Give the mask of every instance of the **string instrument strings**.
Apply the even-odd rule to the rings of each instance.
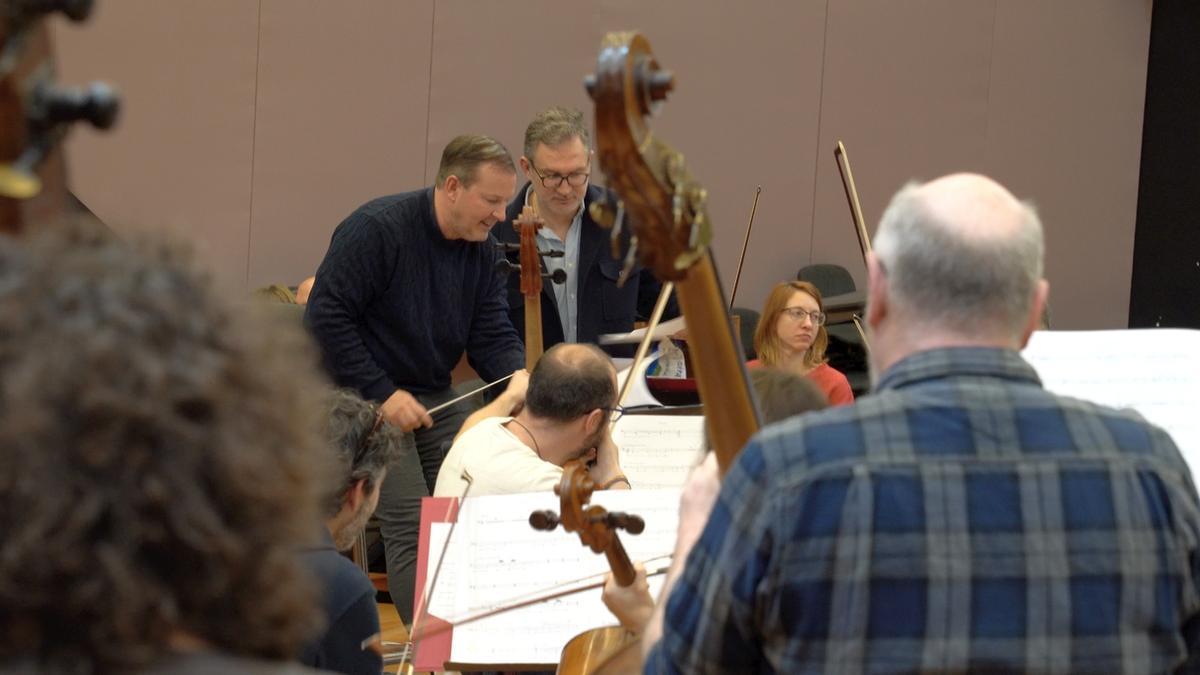
[[[842,141],[837,140],[834,153],[856,234],[865,268],[868,254],[872,252],[870,238],[866,228],[858,193],[854,180],[845,146]],[[862,325],[862,317],[857,313],[852,316],[852,320],[862,341],[865,351],[870,351],[869,343]]]
[[[744,263],[758,202],[763,188],[760,184],[756,189],[740,255],[738,265],[736,271],[729,302],[729,308],[731,312],[734,307],[741,274]]]

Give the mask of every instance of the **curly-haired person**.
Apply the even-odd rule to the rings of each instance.
[[[295,554],[320,520],[330,462],[319,433],[324,385],[316,376],[316,360],[298,329],[272,325],[225,300],[183,251],[169,245],[133,246],[75,228],[62,228],[18,241],[0,241],[0,507],[0,673],[302,673],[310,670],[287,662],[320,628],[317,589]]]
[[[327,627],[323,635],[306,647],[300,660],[304,664],[342,673],[379,673],[382,669],[382,649],[380,624],[374,585],[362,570],[339,552],[350,549],[377,506],[381,486],[390,466],[398,460],[404,447],[403,430],[387,423],[379,407],[360,398],[352,389],[339,389],[332,392],[328,401],[326,439],[332,455],[336,458],[338,470],[329,474],[329,496],[326,502],[326,516],[320,542],[304,551],[302,557],[320,581],[324,594]]]

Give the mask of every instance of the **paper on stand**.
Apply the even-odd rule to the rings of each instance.
[[[644,327],[625,333],[616,333],[600,335],[598,341],[600,345],[621,344],[640,344],[646,333],[646,328]],[[686,327],[683,315],[658,324],[653,332],[654,341],[673,335]]]
[[[1200,465],[1200,417],[1197,413],[1197,399],[1200,395],[1200,330],[1145,329],[1140,330],[1084,331],[1039,331],[1034,333],[1023,355],[1037,371],[1046,389],[1055,393],[1082,399],[1112,407],[1134,409],[1149,421],[1165,429],[1176,443],[1195,476]]]
[[[533,494],[469,497],[460,511],[458,524],[435,591],[434,606],[438,615],[452,621],[565,582],[609,570],[606,559],[581,545],[579,537],[559,528],[552,532],[536,531],[527,522],[531,511],[548,509],[558,512],[559,499],[550,492]],[[574,636],[588,629],[617,624],[615,619],[603,605],[598,588],[455,626],[450,661],[459,664],[557,664],[562,647]],[[596,491],[591,501],[608,509],[636,514],[645,519],[646,531],[635,536],[621,531],[621,541],[633,562],[668,554],[673,550],[678,518],[679,490]],[[428,565],[433,569],[440,549],[430,546]],[[656,596],[660,580],[652,580],[652,593]]]
[[[704,431],[704,417],[696,415],[639,415],[623,415],[614,427],[613,439],[620,450],[621,466],[634,489],[678,488],[682,487],[690,471],[703,457]]]

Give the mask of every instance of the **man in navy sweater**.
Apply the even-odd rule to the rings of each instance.
[[[508,317],[503,280],[494,270],[498,254],[489,232],[504,216],[505,203],[516,187],[515,167],[506,148],[487,136],[465,135],[453,139],[444,150],[434,187],[375,199],[358,208],[339,225],[317,273],[304,320],[322,348],[327,366],[337,384],[358,390],[364,398],[380,402],[385,421],[410,433],[406,441],[415,445],[383,482],[378,511],[387,557],[390,592],[403,620],[411,621],[420,500],[431,492],[447,445],[470,410],[464,406],[453,407],[433,420],[426,409],[453,398],[450,373],[465,352],[472,367],[486,380],[493,381],[523,368],[523,346]]]
[[[548,273],[561,269],[565,274],[564,284],[545,283],[541,294],[543,345],[548,348],[561,342],[597,343],[600,334],[632,331],[636,319],[648,320],[662,286],[648,269],[637,267],[623,286],[617,284],[624,261],[611,256],[610,231],[601,227],[592,217],[588,208],[595,201],[605,202],[609,197],[607,190],[589,184],[592,169],[588,132],[581,112],[563,107],[552,107],[537,114],[526,129],[520,167],[528,182],[518,193],[494,233],[500,242],[519,243],[519,235],[511,223],[527,204],[534,207],[546,224],[538,233],[538,249],[562,252],[562,257],[544,257],[543,265]],[[508,290],[509,314],[515,329],[524,337],[524,299],[519,286],[519,274],[510,275]],[[671,298],[662,317],[667,320],[679,315],[675,300]],[[632,355],[632,349],[606,348],[615,356]],[[621,250],[629,248],[630,229],[622,231]],[[517,262],[517,252],[509,252],[510,262]]]

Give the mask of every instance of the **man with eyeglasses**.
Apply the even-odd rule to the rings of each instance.
[[[471,495],[508,494],[550,490],[560,481],[563,465],[572,460],[588,461],[590,477],[599,489],[629,489],[630,485],[621,468],[619,450],[611,438],[612,421],[623,412],[614,404],[617,396],[616,372],[610,358],[596,346],[584,344],[559,344],[546,351],[530,375],[523,408],[514,417],[500,416],[482,419],[461,434],[448,452],[439,475],[433,496],[461,496],[470,477]]]
[[[564,284],[545,283],[542,291],[543,342],[546,347],[562,342],[596,343],[601,334],[631,331],[636,320],[649,318],[662,284],[646,269],[637,268],[623,286],[617,286],[624,260],[613,258],[609,231],[599,226],[591,216],[588,205],[610,199],[606,189],[590,185],[592,166],[589,135],[581,112],[563,107],[552,107],[536,115],[526,130],[520,168],[528,181],[507,208],[506,217],[493,231],[501,243],[518,244],[519,235],[512,224],[526,205],[533,206],[546,224],[538,233],[538,250],[557,254],[542,258],[546,273],[565,272]],[[515,328],[524,337],[524,298],[520,292],[519,275],[511,274],[508,284],[509,315]],[[664,312],[664,320],[679,315],[677,306],[673,297]],[[629,229],[621,235],[621,251],[628,250]],[[510,263],[519,261],[516,250],[508,252]],[[612,353],[626,355],[622,346]]]

